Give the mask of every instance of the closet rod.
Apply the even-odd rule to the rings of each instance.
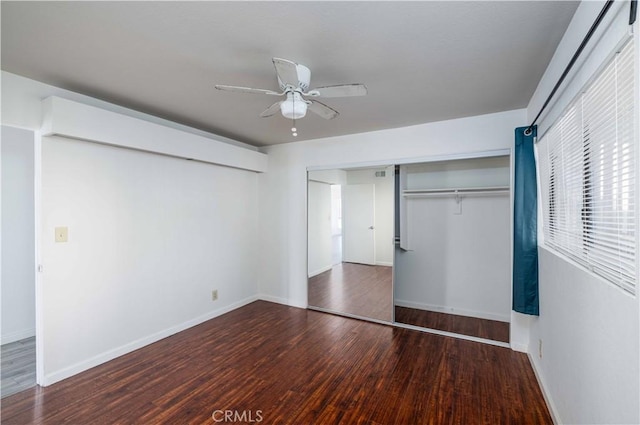
[[[439,196],[450,196],[482,194],[510,193],[509,187],[484,187],[482,188],[472,188],[450,189],[432,189],[410,190],[403,190],[403,197],[416,197]]]
[[[587,33],[557,82],[533,121],[525,131],[525,135],[530,135],[532,130],[538,119],[546,108],[560,86],[575,63],[581,53],[591,38],[595,31],[614,2],[613,0],[608,0]],[[633,1],[632,0],[631,5],[632,11],[634,7]],[[633,11],[630,15],[634,16]]]

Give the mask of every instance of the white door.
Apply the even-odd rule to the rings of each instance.
[[[375,218],[374,212],[375,200],[375,188],[374,184],[359,184],[355,185],[346,185],[342,187],[343,244],[343,261],[349,262],[375,265],[375,230],[374,226]]]

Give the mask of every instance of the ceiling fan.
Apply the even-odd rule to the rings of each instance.
[[[349,84],[320,87],[309,90],[310,77],[311,73],[307,67],[285,59],[273,58],[272,60],[275,68],[280,92],[270,90],[224,85],[215,85],[216,89],[221,90],[248,93],[263,94],[277,96],[285,96],[285,99],[278,101],[270,106],[259,115],[263,117],[269,117],[280,111],[284,117],[294,120],[303,118],[308,110],[325,119],[332,119],[340,115],[337,111],[318,101],[309,98],[324,98],[358,96],[367,95],[367,87],[362,84]]]

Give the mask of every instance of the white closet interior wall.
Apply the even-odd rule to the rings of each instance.
[[[501,156],[405,165],[406,175],[403,200],[406,208],[406,222],[409,251],[397,249],[395,292],[396,305],[424,310],[444,312],[501,321],[509,321],[511,307],[510,298],[510,199],[509,195],[510,167],[510,156]],[[474,189],[490,188],[496,192],[465,193],[463,189]],[[415,191],[425,191],[424,196],[415,196]]]
[[[331,221],[331,185],[328,183],[309,180],[308,185],[308,276],[312,277],[331,269],[332,265],[332,244]]]

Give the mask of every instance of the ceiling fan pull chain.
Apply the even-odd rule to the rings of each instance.
[[[295,104],[296,106],[295,98],[295,94],[293,97],[293,119],[292,117],[293,125],[291,129],[292,133],[293,137],[297,137],[297,131],[295,115]]]

